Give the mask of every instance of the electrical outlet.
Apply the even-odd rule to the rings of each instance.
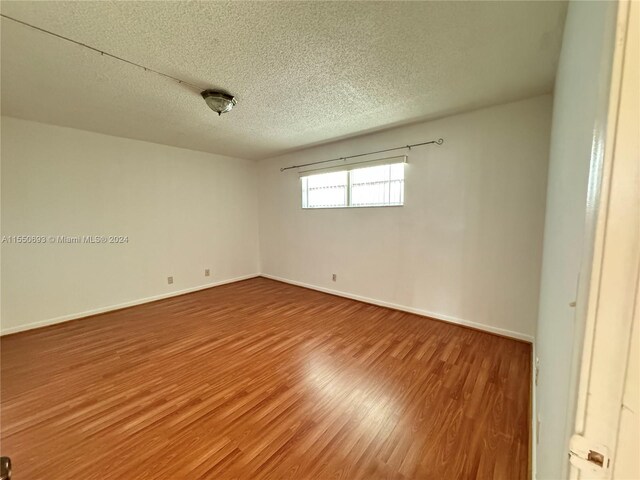
[[[332,281],[336,282],[337,280],[337,276],[334,272],[334,274],[332,274]]]
[[[168,284],[173,284],[173,276],[169,276],[168,278],[167,276],[167,280]]]
[[[210,275],[210,269],[205,269],[204,273],[205,277],[209,277]]]

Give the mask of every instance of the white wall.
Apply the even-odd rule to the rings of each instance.
[[[612,51],[616,2],[571,2],[568,11],[558,73],[555,87],[550,157],[539,319],[536,340],[536,352],[540,360],[540,371],[536,402],[540,418],[539,443],[537,447],[537,479],[560,479],[568,462],[568,422],[572,420],[572,375],[575,338],[582,339],[580,320],[576,323],[575,309],[570,304],[576,300],[581,263],[589,246],[589,238],[585,236],[585,216],[588,208],[594,212],[593,202],[588,202],[588,186],[592,169],[591,182],[597,182],[601,134],[607,119],[608,81]]]
[[[362,297],[442,318],[471,324],[521,338],[533,339],[537,315],[552,97],[547,95],[527,100],[324,145],[260,162],[260,244],[262,272],[279,278]],[[279,167],[332,158],[438,138],[445,138],[445,145],[420,147],[411,150],[406,170],[405,207],[301,210],[300,184],[296,170],[280,173]],[[331,282],[331,273],[337,273],[338,282]]]
[[[9,118],[2,116],[1,149],[2,186],[2,235],[127,235],[130,243],[119,245],[68,244],[20,245],[4,243],[2,247],[2,332],[16,331],[37,324],[83,315],[89,312],[258,273],[257,216],[257,194],[255,162]],[[167,285],[168,275],[174,275],[174,285]],[[204,268],[211,268],[211,277],[204,277]]]

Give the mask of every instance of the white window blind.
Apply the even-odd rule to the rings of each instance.
[[[372,162],[363,162],[326,169],[321,169],[301,172],[302,198],[302,207],[306,209],[317,208],[360,207],[385,206],[400,206],[404,204],[404,169],[406,156]]]

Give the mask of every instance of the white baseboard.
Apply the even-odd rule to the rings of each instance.
[[[375,305],[394,309],[447,322],[480,330],[499,335],[533,343],[534,339],[531,335],[491,326],[455,317],[397,304],[370,298],[346,292],[331,289],[292,280],[268,274],[262,273],[260,276],[274,280],[319,291]]]
[[[118,304],[26,324],[0,330],[0,336],[38,328],[129,307],[176,296],[260,276],[290,284],[307,288],[371,304],[407,312],[455,324],[469,327],[508,337],[533,343],[534,339],[529,335],[454,317],[437,313],[362,296],[296,281],[264,273],[257,273],[211,283],[178,291],[171,292]]]
[[[67,315],[8,328],[0,330],[0,336],[11,334],[55,324],[116,310],[173,297],[206,289],[251,278],[259,277],[260,273],[256,273],[243,276],[211,283],[190,288],[158,295],[135,300],[119,304],[99,308]]]

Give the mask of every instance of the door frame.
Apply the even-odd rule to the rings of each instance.
[[[637,61],[629,63],[630,55],[638,55],[637,46],[628,43],[630,13],[634,15],[633,29],[637,27],[638,2],[620,1],[618,8],[606,127],[601,125],[595,128],[586,223],[586,247],[580,277],[576,308],[576,325],[583,330],[576,332],[571,390],[574,401],[569,407],[568,437],[601,447],[593,449],[606,450],[604,468],[582,463],[578,455],[567,456],[565,478],[577,479],[592,478],[611,478],[615,456],[633,318],[637,299],[640,274],[640,157],[637,136],[639,126],[637,85],[629,85],[629,68],[637,68]],[[630,47],[636,50],[630,54]]]

